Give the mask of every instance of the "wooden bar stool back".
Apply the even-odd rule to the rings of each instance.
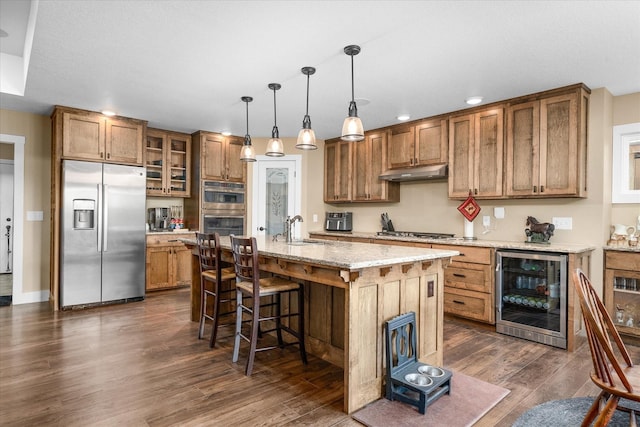
[[[591,379],[601,390],[582,422],[582,426],[590,426],[595,419],[594,426],[606,426],[616,410],[620,410],[630,413],[629,426],[636,425],[636,411],[623,404],[622,398],[635,402],[640,402],[640,368],[634,365],[609,313],[598,296],[590,281],[581,269],[576,269],[572,275],[577,297],[579,299],[592,358],[593,368]]]
[[[231,242],[234,261],[236,280],[236,329],[232,362],[237,362],[239,355],[240,340],[249,341],[249,352],[245,371],[246,375],[251,375],[256,352],[270,350],[291,345],[298,345],[302,362],[307,363],[304,339],[304,292],[302,284],[280,277],[260,277],[257,243],[254,237],[249,238],[237,237],[231,235]],[[263,340],[270,339],[268,332],[276,332],[277,344],[258,347],[259,330]],[[251,328],[249,334],[245,335],[242,330],[242,320],[245,313],[250,315],[250,322]],[[283,313],[281,299],[288,296],[290,303],[288,312]],[[288,343],[283,340],[282,331],[286,332],[296,340]],[[293,292],[297,293],[297,308],[292,297]],[[291,321],[296,316],[298,320],[295,329]],[[263,322],[269,322],[264,329],[260,326]],[[243,303],[251,300],[251,305]],[[283,318],[288,320],[285,325]],[[269,303],[267,297],[272,298]]]
[[[211,320],[213,324],[208,347],[214,348],[220,316],[234,315],[235,309],[229,305],[235,301],[235,275],[233,266],[222,268],[220,258],[221,260],[220,238],[218,233],[195,233],[199,251],[201,284],[201,295],[200,320],[198,334],[199,339],[203,338],[206,320]],[[220,312],[223,303],[228,307],[226,312]],[[227,287],[223,288],[223,282],[227,282]]]

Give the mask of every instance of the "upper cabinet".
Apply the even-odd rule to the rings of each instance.
[[[399,183],[380,180],[379,175],[386,170],[388,146],[388,142],[389,130],[384,131],[365,133],[365,140],[360,142],[352,143],[353,149],[353,196],[352,201],[363,201],[378,202],[382,201],[391,202],[399,202]]]
[[[337,139],[325,142],[325,167],[324,200],[326,203],[347,202],[351,201],[352,195],[351,189],[352,157],[352,145],[353,143]]]
[[[200,179],[207,180],[242,182],[246,182],[246,163],[240,160],[240,153],[243,143],[243,139],[235,136],[225,136],[215,133],[200,131],[192,135],[194,143],[198,146],[194,148],[194,167],[198,172]]]
[[[542,96],[538,99],[512,104],[507,108],[506,195],[512,197],[539,198],[544,197],[586,197],[586,143],[588,99],[589,94],[581,84],[565,93]]]
[[[449,172],[448,185],[450,198],[465,198],[471,193],[475,197],[481,199],[501,198],[503,194],[503,183],[504,109],[498,107],[460,116],[454,116],[449,119]]]
[[[388,150],[388,157],[387,168],[392,169],[428,165],[447,163],[448,150],[447,127],[447,119],[434,119],[424,120],[415,124],[394,126],[391,129],[391,140]]]
[[[191,136],[187,134],[148,128],[146,139],[147,194],[151,196],[190,197],[190,188],[191,170],[190,166]]]
[[[119,117],[115,118],[105,116],[99,113],[57,106],[53,117],[60,116],[61,120],[55,118],[55,124],[62,124],[61,157],[67,159],[98,161],[123,164],[143,165],[143,158],[144,136],[146,129],[146,121]]]

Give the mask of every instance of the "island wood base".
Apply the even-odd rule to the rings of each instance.
[[[307,351],[344,369],[344,411],[350,414],[382,396],[385,371],[384,349],[384,322],[397,315],[411,311],[416,312],[419,353],[420,361],[442,367],[443,354],[443,262],[448,262],[449,258],[439,259],[349,271],[327,266],[260,256],[260,270],[286,276],[303,281],[305,285],[305,307]],[[200,306],[200,284],[199,263],[196,249],[192,258],[191,320],[198,321]],[[223,259],[230,260],[230,253],[223,248]]]

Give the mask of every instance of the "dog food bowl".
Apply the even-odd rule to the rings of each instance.
[[[410,373],[405,376],[405,380],[410,383],[421,387],[426,387],[430,386],[433,382],[433,380],[427,376],[417,373]]]
[[[428,365],[421,365],[423,366],[419,366],[418,370],[420,373],[429,377],[441,377],[444,375],[444,371],[441,369],[437,367]]]

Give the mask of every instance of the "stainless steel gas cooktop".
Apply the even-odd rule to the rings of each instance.
[[[454,234],[441,233],[421,232],[416,232],[394,231],[381,231],[376,233],[378,234],[376,235],[383,236],[406,237],[410,237],[430,239],[444,239],[453,238]]]

